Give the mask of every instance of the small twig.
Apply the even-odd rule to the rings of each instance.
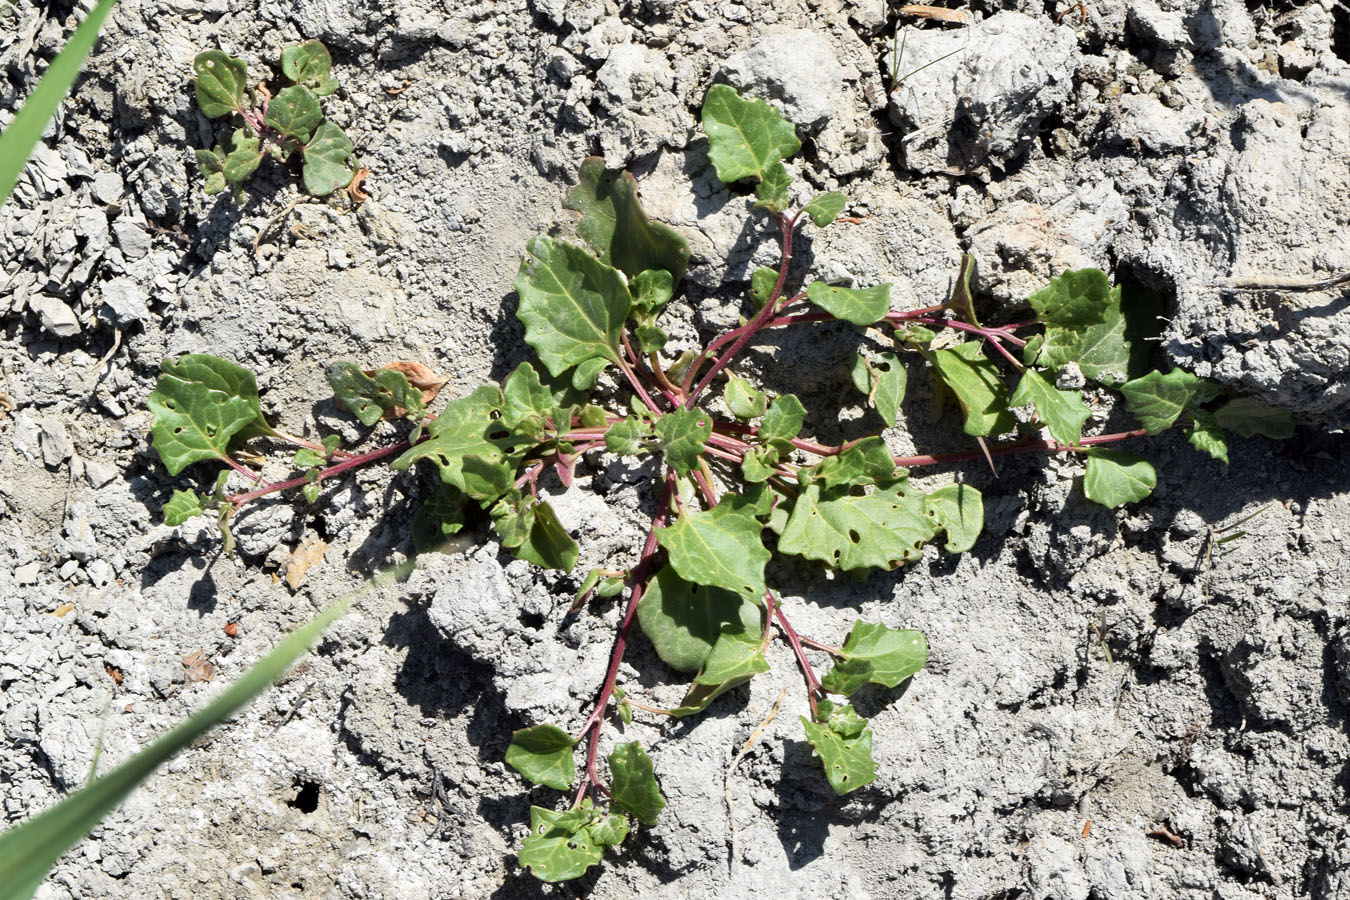
[[[766,728],[775,718],[788,691],[785,686],[780,692],[770,711],[755,728],[734,757],[727,771],[724,794],[728,812],[731,833],[729,867],[733,866],[738,856],[738,830],[735,819],[734,797],[732,787],[732,777],[738,765],[756,743]]]
[[[1174,833],[1164,825],[1156,825],[1145,832],[1145,837],[1152,837],[1166,842],[1175,847],[1181,848],[1185,846],[1185,839]]]
[[[1350,283],[1350,270],[1323,279],[1310,281],[1295,278],[1273,277],[1265,280],[1257,279],[1231,279],[1206,285],[1203,287],[1237,291],[1271,291],[1275,290],[1295,292],[1313,292],[1327,290]]]
[[[309,681],[302,689],[291,708],[282,720],[275,726],[270,734],[274,735],[295,717],[307,702],[307,695],[317,682]]]

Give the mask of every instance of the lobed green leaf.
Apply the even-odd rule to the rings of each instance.
[[[575,743],[571,736],[555,725],[545,724],[515,731],[505,756],[505,761],[530,781],[564,791],[571,785],[575,771],[573,763],[573,751]]]
[[[411,385],[405,373],[391,368],[381,368],[368,375],[355,363],[343,360],[331,362],[327,369],[326,377],[340,406],[352,412],[363,425],[372,426],[383,418],[406,416],[416,422],[422,418],[425,407],[421,390]]]
[[[1195,401],[1201,380],[1191,373],[1181,369],[1175,369],[1165,374],[1155,371],[1122,384],[1119,388],[1124,395],[1127,409],[1139,420],[1148,434],[1155,434],[1171,427],[1182,413]]]
[[[578,824],[574,815],[531,806],[531,834],[524,840],[517,860],[536,877],[545,882],[557,882],[578,878],[603,858],[605,844],[596,839],[584,824]]]
[[[419,459],[429,459],[437,466],[441,479],[469,496],[482,501],[492,501],[502,493],[497,487],[504,479],[509,483],[518,454],[535,443],[535,439],[511,430],[496,418],[504,403],[501,391],[496,385],[482,385],[471,394],[451,402],[440,416],[425,426],[427,438],[401,454],[390,466],[395,470],[406,469]]]
[[[342,129],[326,120],[314,130],[313,135],[304,146],[302,176],[306,191],[313,196],[325,196],[348,186],[354,174],[347,164],[356,147]]]
[[[1251,437],[1258,434],[1275,439],[1286,439],[1293,436],[1294,424],[1292,416],[1286,411],[1265,405],[1250,397],[1238,397],[1229,401],[1214,411],[1214,420],[1216,424],[1243,437]]]
[[[832,223],[844,209],[848,202],[845,194],[838,192],[828,192],[816,196],[803,207],[802,212],[808,215],[816,226],[825,227]]]
[[[730,86],[719,84],[709,89],[702,111],[702,126],[709,139],[708,156],[722,182],[728,184],[746,178],[762,181],[774,164],[798,151],[801,146],[793,126],[763,100],[745,100]]]
[[[283,49],[280,57],[283,74],[294,84],[309,87],[318,97],[333,93],[337,86],[336,80],[331,78],[332,57],[322,42],[315,40],[310,40],[300,44],[289,46]]]
[[[619,361],[620,332],[633,304],[624,277],[617,269],[603,263],[581,248],[563,241],[541,236],[532,239],[528,245],[528,258],[522,263],[514,285],[521,299],[517,315],[526,328],[525,339],[535,350],[550,373],[557,376],[577,365],[593,360]]]
[[[1207,454],[1225,464],[1229,462],[1227,445],[1223,432],[1218,425],[1213,413],[1197,409],[1190,412],[1192,422],[1184,431],[1190,444],[1196,449]]]
[[[313,93],[306,87],[295,85],[280,90],[269,102],[264,118],[264,123],[280,134],[302,144],[308,142],[323,119],[322,109]]]
[[[779,540],[779,549],[846,571],[870,568],[890,569],[917,559],[924,543],[932,539],[939,530],[936,522],[925,513],[923,495],[897,484],[863,496],[854,496],[845,488],[826,490],[816,483],[803,487]]]
[[[1090,416],[1090,411],[1082,401],[1080,393],[1076,391],[1059,390],[1035,369],[1027,369],[1023,373],[1017,388],[1009,400],[1011,406],[1033,405],[1039,418],[1049,429],[1056,442],[1075,447],[1081,439],[1083,426]]]
[[[726,494],[715,508],[705,511],[688,509],[671,525],[658,530],[658,540],[667,552],[670,564],[683,579],[694,583],[726,589],[754,602],[759,602],[765,591],[764,568],[770,557],[761,540],[761,526],[745,499],[735,494]]]
[[[699,461],[705,449],[705,443],[712,433],[712,418],[700,409],[680,409],[662,416],[655,424],[654,433],[667,461],[678,474],[685,475],[699,466]]]
[[[650,758],[638,742],[631,742],[618,744],[608,758],[611,775],[611,794],[615,803],[643,823],[653,826],[665,804],[654,774],[654,769]]]
[[[699,674],[695,679],[695,683],[710,686],[716,686],[735,680],[744,680],[770,670],[769,664],[765,658],[759,635],[733,632],[724,632],[718,637]]]
[[[1039,320],[1046,325],[1072,329],[1082,329],[1105,321],[1107,310],[1111,303],[1111,288],[1105,273],[1098,269],[1065,271],[1044,287],[1028,297],[1028,303],[1035,311]]]
[[[864,727],[854,735],[846,736],[824,724],[813,722],[801,717],[808,741],[822,761],[827,780],[837,794],[843,795],[867,785],[876,780],[876,765],[871,756],[872,734],[870,728]]]
[[[736,418],[746,420],[757,418],[764,415],[767,409],[768,399],[764,392],[756,389],[751,383],[731,372],[727,372],[728,382],[723,395],[729,409]]]
[[[195,492],[191,491],[175,490],[170,500],[164,504],[162,511],[166,525],[177,526],[196,516],[203,514],[204,510],[201,497]]]
[[[582,213],[577,229],[578,235],[594,249],[601,260],[620,270],[632,280],[649,270],[663,270],[670,274],[671,288],[683,278],[690,255],[688,243],[679,232],[667,225],[650,221],[639,200],[637,181],[628,171],[607,171],[601,158],[594,157],[584,160],[580,167],[578,184],[567,192],[563,207]]]

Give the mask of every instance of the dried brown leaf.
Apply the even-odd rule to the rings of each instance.
[[[299,545],[292,554],[285,567],[285,580],[292,590],[297,590],[303,583],[310,567],[321,560],[328,546],[326,542],[316,537],[311,536]]]
[[[410,385],[422,391],[424,404],[429,405],[449,379],[441,376],[425,365],[411,361],[394,361],[378,368],[399,371],[407,378]],[[376,369],[361,370],[369,377],[374,377]],[[396,418],[405,415],[407,411],[396,411]]]
[[[962,10],[956,10],[927,5],[910,4],[901,7],[899,13],[905,14],[947,22],[965,25],[972,24],[973,20],[969,13]]]

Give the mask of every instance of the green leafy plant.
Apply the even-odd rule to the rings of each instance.
[[[282,74],[290,84],[272,95],[264,82],[249,88],[247,62],[218,50],[203,51],[194,58],[195,94],[200,109],[209,118],[231,117],[234,126],[228,150],[219,143],[213,149],[196,151],[197,162],[205,177],[205,191],[209,196],[230,188],[240,199],[245,181],[258,169],[265,154],[280,163],[298,154],[302,159],[303,186],[313,196],[324,196],[349,186],[355,173],[348,163],[356,147],[343,130],[324,117],[319,98],[335,93],[339,83],[331,74],[331,55],[320,41],[312,40],[283,49],[280,58]]]
[[[809,713],[801,723],[831,788],[844,795],[876,780],[872,727],[847,700],[866,684],[893,688],[923,669],[929,648],[922,632],[855,620],[839,646],[799,634],[766,566],[777,553],[858,577],[906,565],[937,540],[951,554],[971,549],[983,528],[982,495],[968,484],[953,483],[925,493],[909,480],[910,468],[1032,452],[1073,454],[1085,458],[1084,494],[1112,508],[1145,497],[1157,479],[1149,463],[1112,446],[1179,426],[1201,452],[1226,460],[1225,432],[1289,436],[1290,418],[1247,399],[1224,399],[1215,385],[1183,371],[1139,372],[1143,356],[1128,335],[1121,291],[1099,270],[1067,271],[1028,299],[1035,318],[1003,326],[981,324],[970,297],[971,257],[965,257],[951,298],[923,309],[892,310],[889,285],[858,287],[814,281],[793,270],[793,243],[805,221],[827,228],[848,204],[839,192],[821,193],[791,213],[793,181],[783,161],[800,148],[793,126],[767,104],[715,85],[702,111],[711,164],[724,184],[752,184],[755,205],[778,226],[780,265],[752,273],[744,321],[672,360],[660,317],[676,295],[690,255],[684,239],[643,212],[632,176],[587,159],[565,205],[579,212],[578,243],[547,235],[531,239],[515,280],[519,318],[540,366],[524,361],[499,384],[484,384],[431,416],[406,363],[363,372],[350,362],[334,363],[328,374],[338,400],[368,425],[387,417],[409,423],[406,439],[360,452],[341,448],[335,436],[313,442],[278,433],[264,418],[252,374],[224,360],[198,355],[167,361],[150,403],[154,444],[171,474],[202,460],[225,464],[209,491],[176,491],[164,510],[169,523],[212,513],[225,531],[238,509],[269,494],[300,489],[314,503],[330,478],[381,460],[400,471],[421,463],[437,476],[437,488],[413,521],[413,541],[426,548],[466,527],[465,507],[479,507],[491,520],[502,546],[536,565],[572,572],[579,549],[540,490],[546,474],[569,486],[579,460],[599,454],[658,459],[655,511],[639,554],[627,568],[593,570],[583,577],[570,616],[594,601],[621,596],[623,612],[603,681],[583,722],[528,726],[514,734],[505,760],[531,782],[573,794],[567,809],[536,806],[518,859],[541,880],[576,878],[625,838],[634,822],[650,824],[665,806],[651,760],[637,742],[618,743],[601,766],[602,738],[610,722],[628,723],[635,712],[676,717],[692,716],[770,667],[765,653],[774,640],[784,640],[802,674]],[[851,322],[860,342],[851,369],[861,400],[879,416],[881,429],[829,446],[802,436],[809,412],[794,394],[769,395],[731,367],[764,331]],[[907,384],[906,356],[925,368],[975,448],[963,453],[895,457],[884,438],[896,426]],[[693,676],[681,703],[667,710],[639,702],[617,681],[635,625],[671,669]],[[1090,413],[1081,391],[1061,389],[1058,375],[1072,363],[1100,387],[1118,388],[1140,428],[1085,436]],[[296,445],[293,477],[264,484],[235,454],[254,438]],[[622,390],[606,403],[589,399],[600,378],[613,378]],[[822,676],[811,653],[832,659]],[[244,490],[226,490],[237,475],[250,482]]]

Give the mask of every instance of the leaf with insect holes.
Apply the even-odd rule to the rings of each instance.
[[[797,479],[800,484],[815,483],[826,489],[830,488],[869,484],[883,484],[893,481],[897,474],[893,456],[880,436],[874,435],[857,440],[849,449],[827,457],[813,467],[804,467],[798,470]]]
[[[413,516],[411,524],[411,535],[415,549],[419,552],[437,551],[445,546],[448,539],[459,532],[465,525],[462,492],[449,485],[440,482],[430,497],[425,500]]]
[[[573,763],[573,749],[575,745],[573,738],[557,726],[546,724],[515,731],[505,755],[505,761],[530,781],[563,791],[571,785],[575,771]]]
[[[264,119],[265,124],[283,136],[303,144],[310,140],[316,129],[323,120],[323,113],[318,101],[308,88],[297,85],[281,89],[269,102]]]
[[[768,396],[762,391],[755,389],[751,383],[733,373],[727,372],[728,382],[724,392],[724,400],[735,418],[747,420],[763,416],[767,410]]]
[[[770,557],[761,540],[761,526],[745,499],[735,494],[726,494],[715,508],[705,511],[686,509],[674,524],[658,529],[658,539],[667,552],[670,564],[683,579],[699,584],[726,589],[757,603],[765,592],[764,568]]]
[[[1149,463],[1133,455],[1118,451],[1096,448],[1089,450],[1084,481],[1084,492],[1089,499],[1111,508],[1138,501],[1148,496],[1156,485],[1156,473]]]
[[[1037,319],[1045,325],[1073,329],[1082,329],[1105,321],[1107,310],[1111,304],[1111,288],[1105,273],[1098,269],[1069,270],[1055,278],[1046,286],[1028,297],[1028,303],[1037,314]]]
[[[545,882],[558,882],[578,878],[603,858],[604,844],[593,837],[583,822],[577,822],[574,813],[579,811],[559,812],[531,806],[531,833],[523,842],[517,857],[520,864],[531,871],[534,876]]]
[[[760,636],[756,634],[723,633],[718,637],[695,681],[698,685],[717,686],[736,679],[748,679],[754,675],[769,671],[770,666],[765,658]]]
[[[1055,440],[1064,445],[1077,445],[1081,439],[1083,426],[1090,416],[1090,411],[1082,401],[1080,393],[1076,391],[1059,390],[1035,369],[1027,369],[1023,373],[1016,390],[1008,402],[1011,407],[1033,405],[1040,420],[1050,431]]]
[[[375,370],[373,376],[367,375],[353,362],[338,359],[328,366],[326,375],[339,406],[352,412],[363,425],[371,426],[383,419],[405,416],[416,422],[420,420],[424,411],[422,391],[412,386],[406,375],[397,370],[384,368]]]
[[[949,349],[939,349],[932,352],[931,359],[940,377],[956,397],[965,417],[964,432],[974,436],[987,436],[1012,430],[1017,422],[1009,410],[1009,398],[1007,388],[993,362],[984,355],[981,341],[971,341]]]
[[[395,470],[406,469],[419,459],[429,459],[437,466],[442,480],[476,499],[492,500],[501,493],[492,490],[502,476],[509,481],[518,454],[534,443],[532,439],[511,430],[496,418],[504,402],[499,388],[490,384],[481,386],[471,394],[451,402],[440,416],[426,426],[427,439],[409,448],[390,465]],[[484,467],[500,474],[496,477],[485,474]]]
[[[831,567],[846,571],[870,568],[890,569],[918,558],[923,544],[933,538],[939,530],[937,523],[925,513],[923,494],[898,484],[861,496],[854,496],[845,488],[825,490],[818,483],[803,487],[778,543],[781,551],[820,561]]]
[[[254,421],[239,433],[238,440],[242,441],[258,436],[276,436],[276,432],[266,421],[261,408],[256,375],[250,370],[222,358],[204,354],[186,354],[173,359],[166,359],[161,362],[161,373],[181,380],[201,383],[210,390],[223,395],[242,398],[249,404],[254,413]]]
[[[1227,443],[1213,413],[1196,409],[1189,412],[1192,422],[1184,431],[1190,444],[1196,449],[1226,464],[1229,462]]]
[[[226,395],[212,390],[201,382],[187,381],[168,375],[162,375],[146,402],[153,415],[152,444],[171,475],[178,475],[186,466],[195,462],[213,459],[227,460],[230,447],[242,441],[241,435],[256,422],[256,411],[244,397]]]
[[[322,97],[333,93],[338,87],[337,80],[331,77],[332,59],[326,47],[319,40],[310,40],[301,44],[285,47],[281,53],[281,63],[283,74],[294,84],[307,87],[317,96]]]
[[[164,504],[162,509],[165,524],[171,526],[177,526],[196,516],[203,514],[204,510],[201,497],[196,493],[191,491],[175,490],[170,500]]]
[[[1045,334],[1031,339],[1024,350],[1024,360],[1027,364],[1045,367],[1058,371],[1070,362],[1076,362],[1084,375],[1109,386],[1115,386],[1127,380],[1132,373],[1146,364],[1148,345],[1130,335],[1131,330],[1122,306],[1122,289],[1118,286],[1110,290],[1103,321],[1083,328],[1047,327]]]
[[[844,209],[848,201],[845,194],[838,192],[828,192],[816,196],[803,207],[802,211],[810,217],[815,225],[819,227],[825,227],[832,223]]]
[[[843,733],[827,724],[813,722],[801,716],[808,742],[822,762],[827,780],[837,794],[844,795],[876,780],[876,765],[871,755],[872,735],[870,728],[863,727],[851,734],[852,724],[839,725]],[[820,703],[823,708],[828,701]]]
[[[1174,369],[1166,374],[1155,371],[1122,384],[1119,389],[1124,394],[1126,406],[1144,427],[1148,434],[1155,434],[1171,427],[1179,417],[1195,400],[1201,381],[1198,377],[1182,369]]]
[[[784,213],[790,201],[789,189],[792,179],[785,166],[780,162],[774,162],[767,167],[760,183],[756,185],[756,198],[755,208],[764,208],[775,214]]]
[[[707,93],[701,116],[702,126],[709,140],[708,158],[715,168],[718,179],[727,184],[746,178],[762,181],[772,165],[797,152],[801,147],[794,126],[762,100],[742,98],[732,87],[721,84],[711,87]]]
[[[705,663],[720,635],[729,634],[757,636],[762,624],[761,608],[755,603],[727,590],[692,583],[680,577],[671,566],[666,566],[651,580],[637,608],[638,622],[663,662],[680,672],[697,672]]]
[[[664,269],[649,269],[641,272],[634,278],[630,279],[629,286],[634,308],[650,315],[660,310],[673,297],[675,280],[671,272]]]
[[[492,507],[493,525],[500,537],[502,546],[512,550],[517,557],[540,567],[570,572],[575,565],[579,554],[579,547],[562,525],[549,503],[522,496],[513,491]],[[509,477],[501,489],[508,490],[510,485]]]
[[[609,755],[612,800],[644,824],[653,825],[665,804],[655,777],[651,760],[638,742],[619,743]]]
[[[779,275],[778,271],[765,267],[759,267],[752,273],[751,278],[750,297],[756,308],[761,309],[768,302],[777,283]]]
[[[882,418],[887,429],[896,425],[901,405],[905,395],[907,383],[907,373],[895,354],[883,351],[874,362],[861,355],[856,356],[852,374],[853,384],[867,396]]]
[[[194,59],[193,65],[195,76],[195,94],[199,107],[208,118],[216,118],[241,109],[247,82],[247,67],[243,60],[229,56],[221,51],[213,50],[200,53]]]
[[[325,121],[316,129],[303,150],[304,161],[302,171],[303,182],[307,192],[313,196],[325,196],[348,186],[354,174],[346,162],[355,150],[354,144],[342,129],[330,122]]]
[[[643,449],[643,441],[651,436],[650,427],[644,422],[635,418],[625,418],[613,424],[605,433],[606,450],[621,456],[637,456]]]
[[[631,298],[623,275],[616,269],[603,263],[581,248],[560,240],[539,236],[530,240],[527,246],[529,257],[522,263],[514,283],[520,298],[517,316],[525,326],[525,339],[535,350],[550,373],[557,376],[577,365],[592,360],[618,361],[620,333],[631,306]]]
[[[698,468],[700,458],[705,449],[705,443],[712,433],[712,417],[698,409],[680,409],[660,417],[655,424],[655,435],[668,463],[681,475],[686,475],[693,469]]]
[[[808,287],[807,296],[810,301],[836,317],[861,326],[871,325],[883,319],[890,310],[890,284],[883,284],[864,289],[855,289],[833,286],[817,280]]]
[[[578,235],[592,247],[603,262],[610,264],[632,279],[649,270],[663,270],[669,273],[672,287],[683,278],[690,255],[688,243],[680,233],[667,225],[650,221],[639,200],[637,181],[628,171],[605,170],[603,158],[593,157],[583,161],[580,168],[578,184],[567,192],[563,207],[582,213],[577,229]]]
[[[1250,397],[1238,397],[1229,401],[1214,411],[1215,422],[1222,428],[1248,438],[1258,434],[1272,439],[1286,439],[1293,436],[1294,424],[1292,416],[1284,410],[1268,406]]]
[[[947,539],[943,549],[950,553],[964,553],[972,548],[983,528],[984,518],[982,495],[977,489],[965,484],[951,484],[930,492],[925,499],[925,509],[946,533]]]
[[[797,397],[791,394],[783,394],[772,400],[760,426],[759,437],[766,442],[785,441],[796,438],[800,431],[805,417],[805,409]]]

